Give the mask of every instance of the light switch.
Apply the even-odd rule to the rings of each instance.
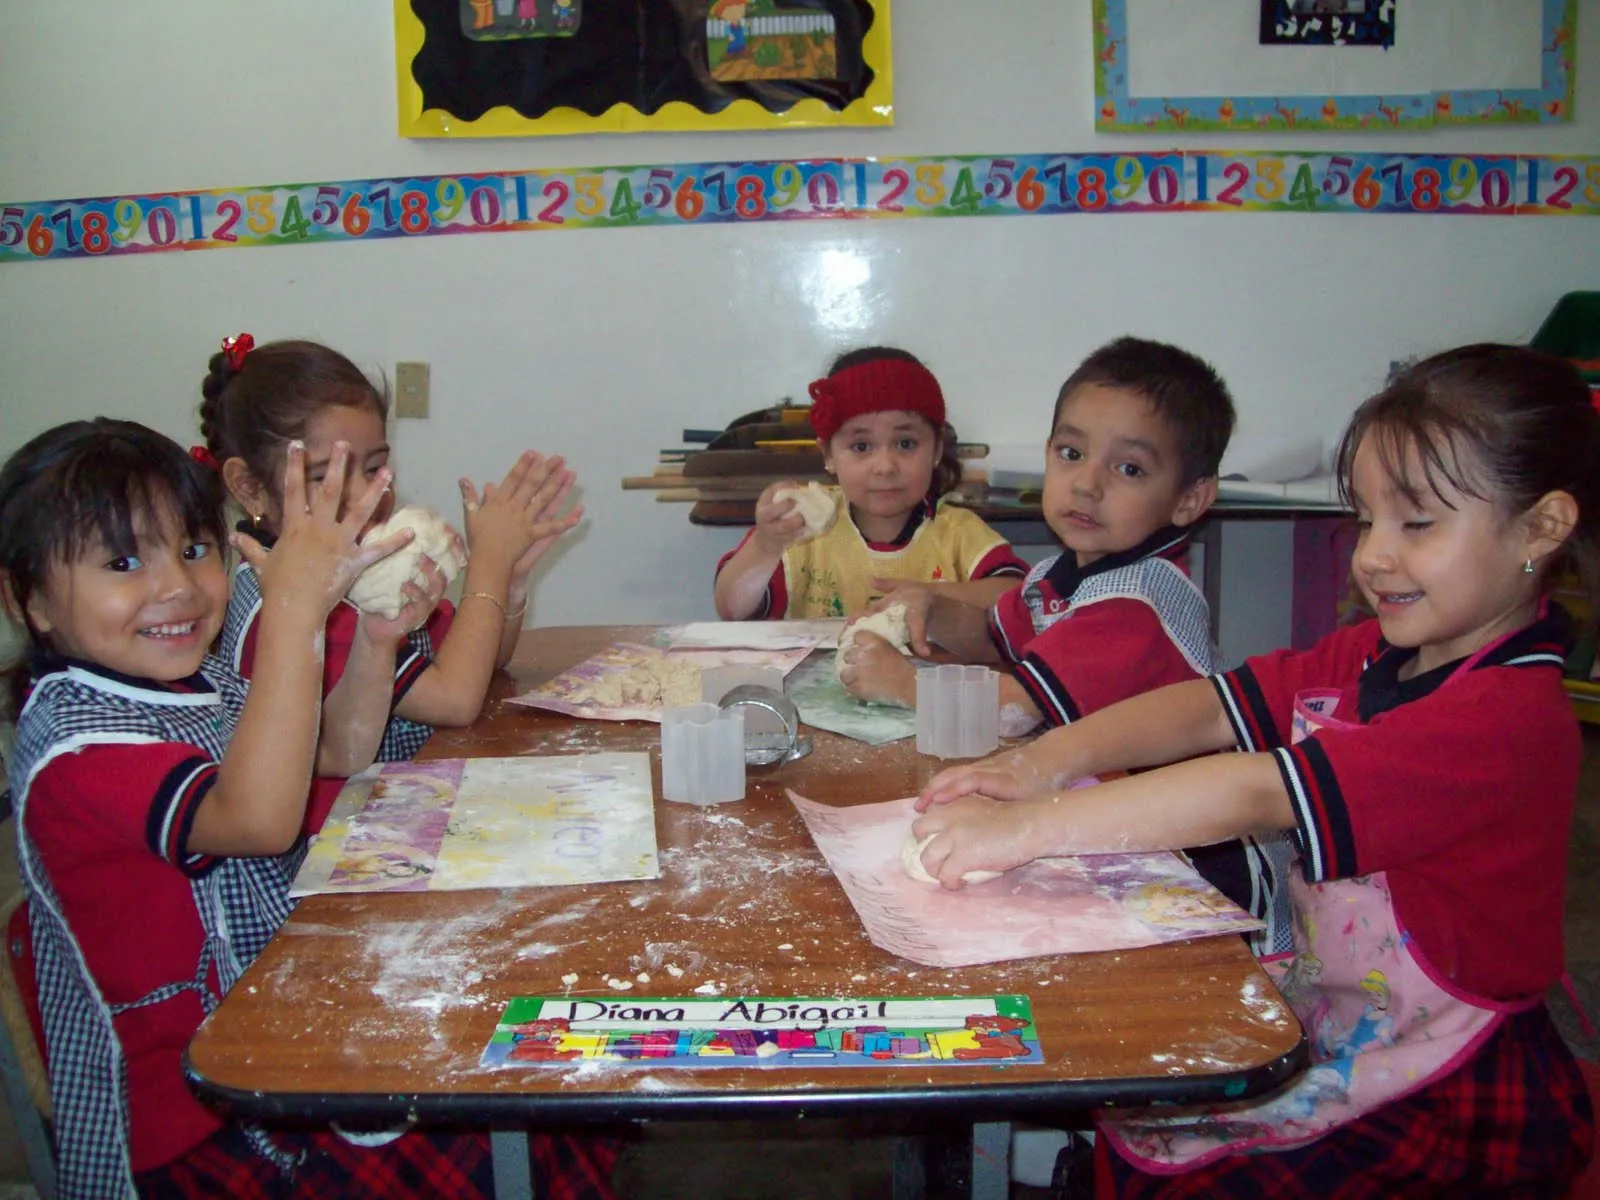
[[[395,413],[398,418],[426,419],[429,415],[429,364],[425,362],[401,362],[396,365],[396,396]]]

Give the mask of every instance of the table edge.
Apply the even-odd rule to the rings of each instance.
[[[958,1108],[964,1118],[1016,1116],[1051,1108],[1087,1111],[1100,1108],[1232,1102],[1263,1095],[1302,1073],[1309,1061],[1308,1045],[1303,1031],[1291,1051],[1245,1070],[1212,1074],[967,1085],[785,1090],[534,1093],[519,1092],[387,1093],[261,1093],[214,1083],[195,1070],[185,1049],[182,1071],[189,1086],[204,1101],[230,1115],[260,1120],[365,1121],[403,1120],[473,1125],[610,1124],[646,1120],[741,1119],[900,1114]]]

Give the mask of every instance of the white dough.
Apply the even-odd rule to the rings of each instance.
[[[927,872],[922,862],[922,852],[938,834],[933,834],[919,841],[909,828],[901,852],[902,866],[908,876],[921,883],[937,884],[938,880]],[[1003,872],[977,870],[963,873],[962,882],[971,885],[980,884],[999,877]]]
[[[419,506],[408,506],[398,510],[386,521],[367,532],[362,539],[363,544],[383,539],[406,528],[416,531],[413,540],[394,553],[367,568],[349,589],[348,598],[357,608],[393,620],[405,604],[400,590],[408,580],[426,586],[419,560],[424,554],[433,560],[448,582],[454,579],[464,565],[464,558],[459,557],[450,528],[440,517]]]
[[[906,606],[902,603],[895,603],[878,612],[848,625],[840,636],[836,661],[836,673],[842,677],[848,650],[853,646],[856,636],[863,631],[881,636],[903,654],[909,655],[909,631],[906,619]]]
[[[822,483],[813,481],[803,486],[779,488],[773,495],[774,502],[792,498],[795,502],[795,511],[799,512],[805,521],[805,533],[796,544],[814,539],[827,532],[833,525],[837,517],[838,507],[834,497]]]

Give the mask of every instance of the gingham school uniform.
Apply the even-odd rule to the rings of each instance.
[[[1296,815],[1297,908],[1306,907],[1294,960],[1269,964],[1313,1041],[1312,1069],[1270,1097],[1225,1107],[1111,1117],[1097,1167],[1103,1195],[1222,1197],[1333,1195],[1356,1198],[1423,1195],[1560,1197],[1592,1152],[1594,1117],[1581,1074],[1542,1004],[1545,991],[1561,974],[1564,875],[1582,743],[1562,685],[1565,621],[1557,611],[1465,660],[1404,680],[1399,675],[1416,651],[1387,646],[1375,621],[1335,632],[1309,651],[1264,655],[1215,680],[1241,749],[1274,754]],[[1366,985],[1403,981],[1410,961],[1413,997],[1387,985],[1368,998],[1361,1021],[1348,1023]],[[1361,915],[1375,897],[1387,910]],[[1389,925],[1396,936],[1372,942]]]
[[[431,733],[433,727],[393,714],[393,710],[432,662],[436,647],[441,643],[454,617],[449,601],[442,601],[421,628],[406,636],[397,653],[390,717],[375,758],[379,762],[407,761],[416,755]],[[259,581],[248,564],[241,562],[236,572],[218,651],[245,680],[251,679],[262,596]],[[346,600],[334,608],[325,627],[323,696],[332,691],[344,672],[357,631],[360,612]],[[318,776],[313,779],[303,829],[308,834],[319,832],[344,783],[343,777]]]
[[[751,619],[821,618],[857,615],[864,612],[874,593],[872,578],[892,578],[918,582],[964,582],[995,577],[1022,577],[1027,568],[1004,537],[971,512],[943,498],[927,497],[910,515],[892,542],[869,542],[855,524],[842,488],[828,488],[836,507],[836,520],[826,534],[787,549],[769,580],[763,601]],[[735,552],[755,535],[753,528],[735,549],[718,560],[718,574]]]
[[[415,1130],[382,1147],[357,1147],[330,1130],[264,1132],[254,1125],[223,1122],[194,1098],[182,1079],[181,1056],[196,1028],[288,915],[287,885],[303,851],[275,858],[221,858],[187,853],[186,840],[195,812],[212,785],[247,689],[222,661],[208,656],[200,674],[171,685],[127,678],[86,663],[56,663],[40,671],[21,718],[11,776],[55,1111],[59,1195],[65,1200],[142,1196],[276,1200],[290,1189],[303,1199],[446,1195],[456,1200],[493,1195],[488,1135]],[[610,1179],[619,1146],[613,1139],[533,1134],[529,1149],[542,1194],[554,1200],[614,1200]]]
[[[1040,562],[1029,571],[1019,587],[1003,595],[989,610],[990,638],[1051,727],[1060,726],[1119,701],[1156,688],[1209,675],[1214,668],[1208,605],[1180,565],[1187,553],[1188,531],[1169,527],[1156,532],[1136,546],[1080,568],[1070,551]]]
[[[1188,530],[1166,526],[1133,547],[1080,567],[1070,551],[1042,561],[1029,571],[1021,586],[1003,595],[989,611],[990,639],[1051,728],[1060,726],[1135,695],[1209,675],[1215,666],[1207,602],[1183,570],[1189,543]],[[1247,938],[1256,954],[1287,952],[1293,945],[1284,881],[1292,855],[1287,838],[1278,834],[1240,839],[1187,851],[1196,868],[1207,880],[1267,925]]]
[[[54,1107],[60,1195],[68,1200],[133,1195],[133,1173],[206,1137],[218,1123],[181,1084],[179,1059],[194,1029],[233,984],[291,910],[287,891],[299,851],[277,858],[218,858],[188,853],[187,834],[198,806],[212,787],[247,687],[223,661],[208,656],[197,675],[171,685],[126,677],[90,664],[62,661],[41,664],[20,718],[10,778],[16,807],[19,864],[26,889]]]

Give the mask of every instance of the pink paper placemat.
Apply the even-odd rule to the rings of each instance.
[[[873,944],[927,967],[953,967],[1056,954],[1116,950],[1261,928],[1261,923],[1227,899],[1176,854],[1166,852],[1037,860],[989,882],[952,892],[910,879],[901,866],[901,849],[915,815],[912,797],[876,804],[834,808],[789,792],[789,796],[855,908]]]

